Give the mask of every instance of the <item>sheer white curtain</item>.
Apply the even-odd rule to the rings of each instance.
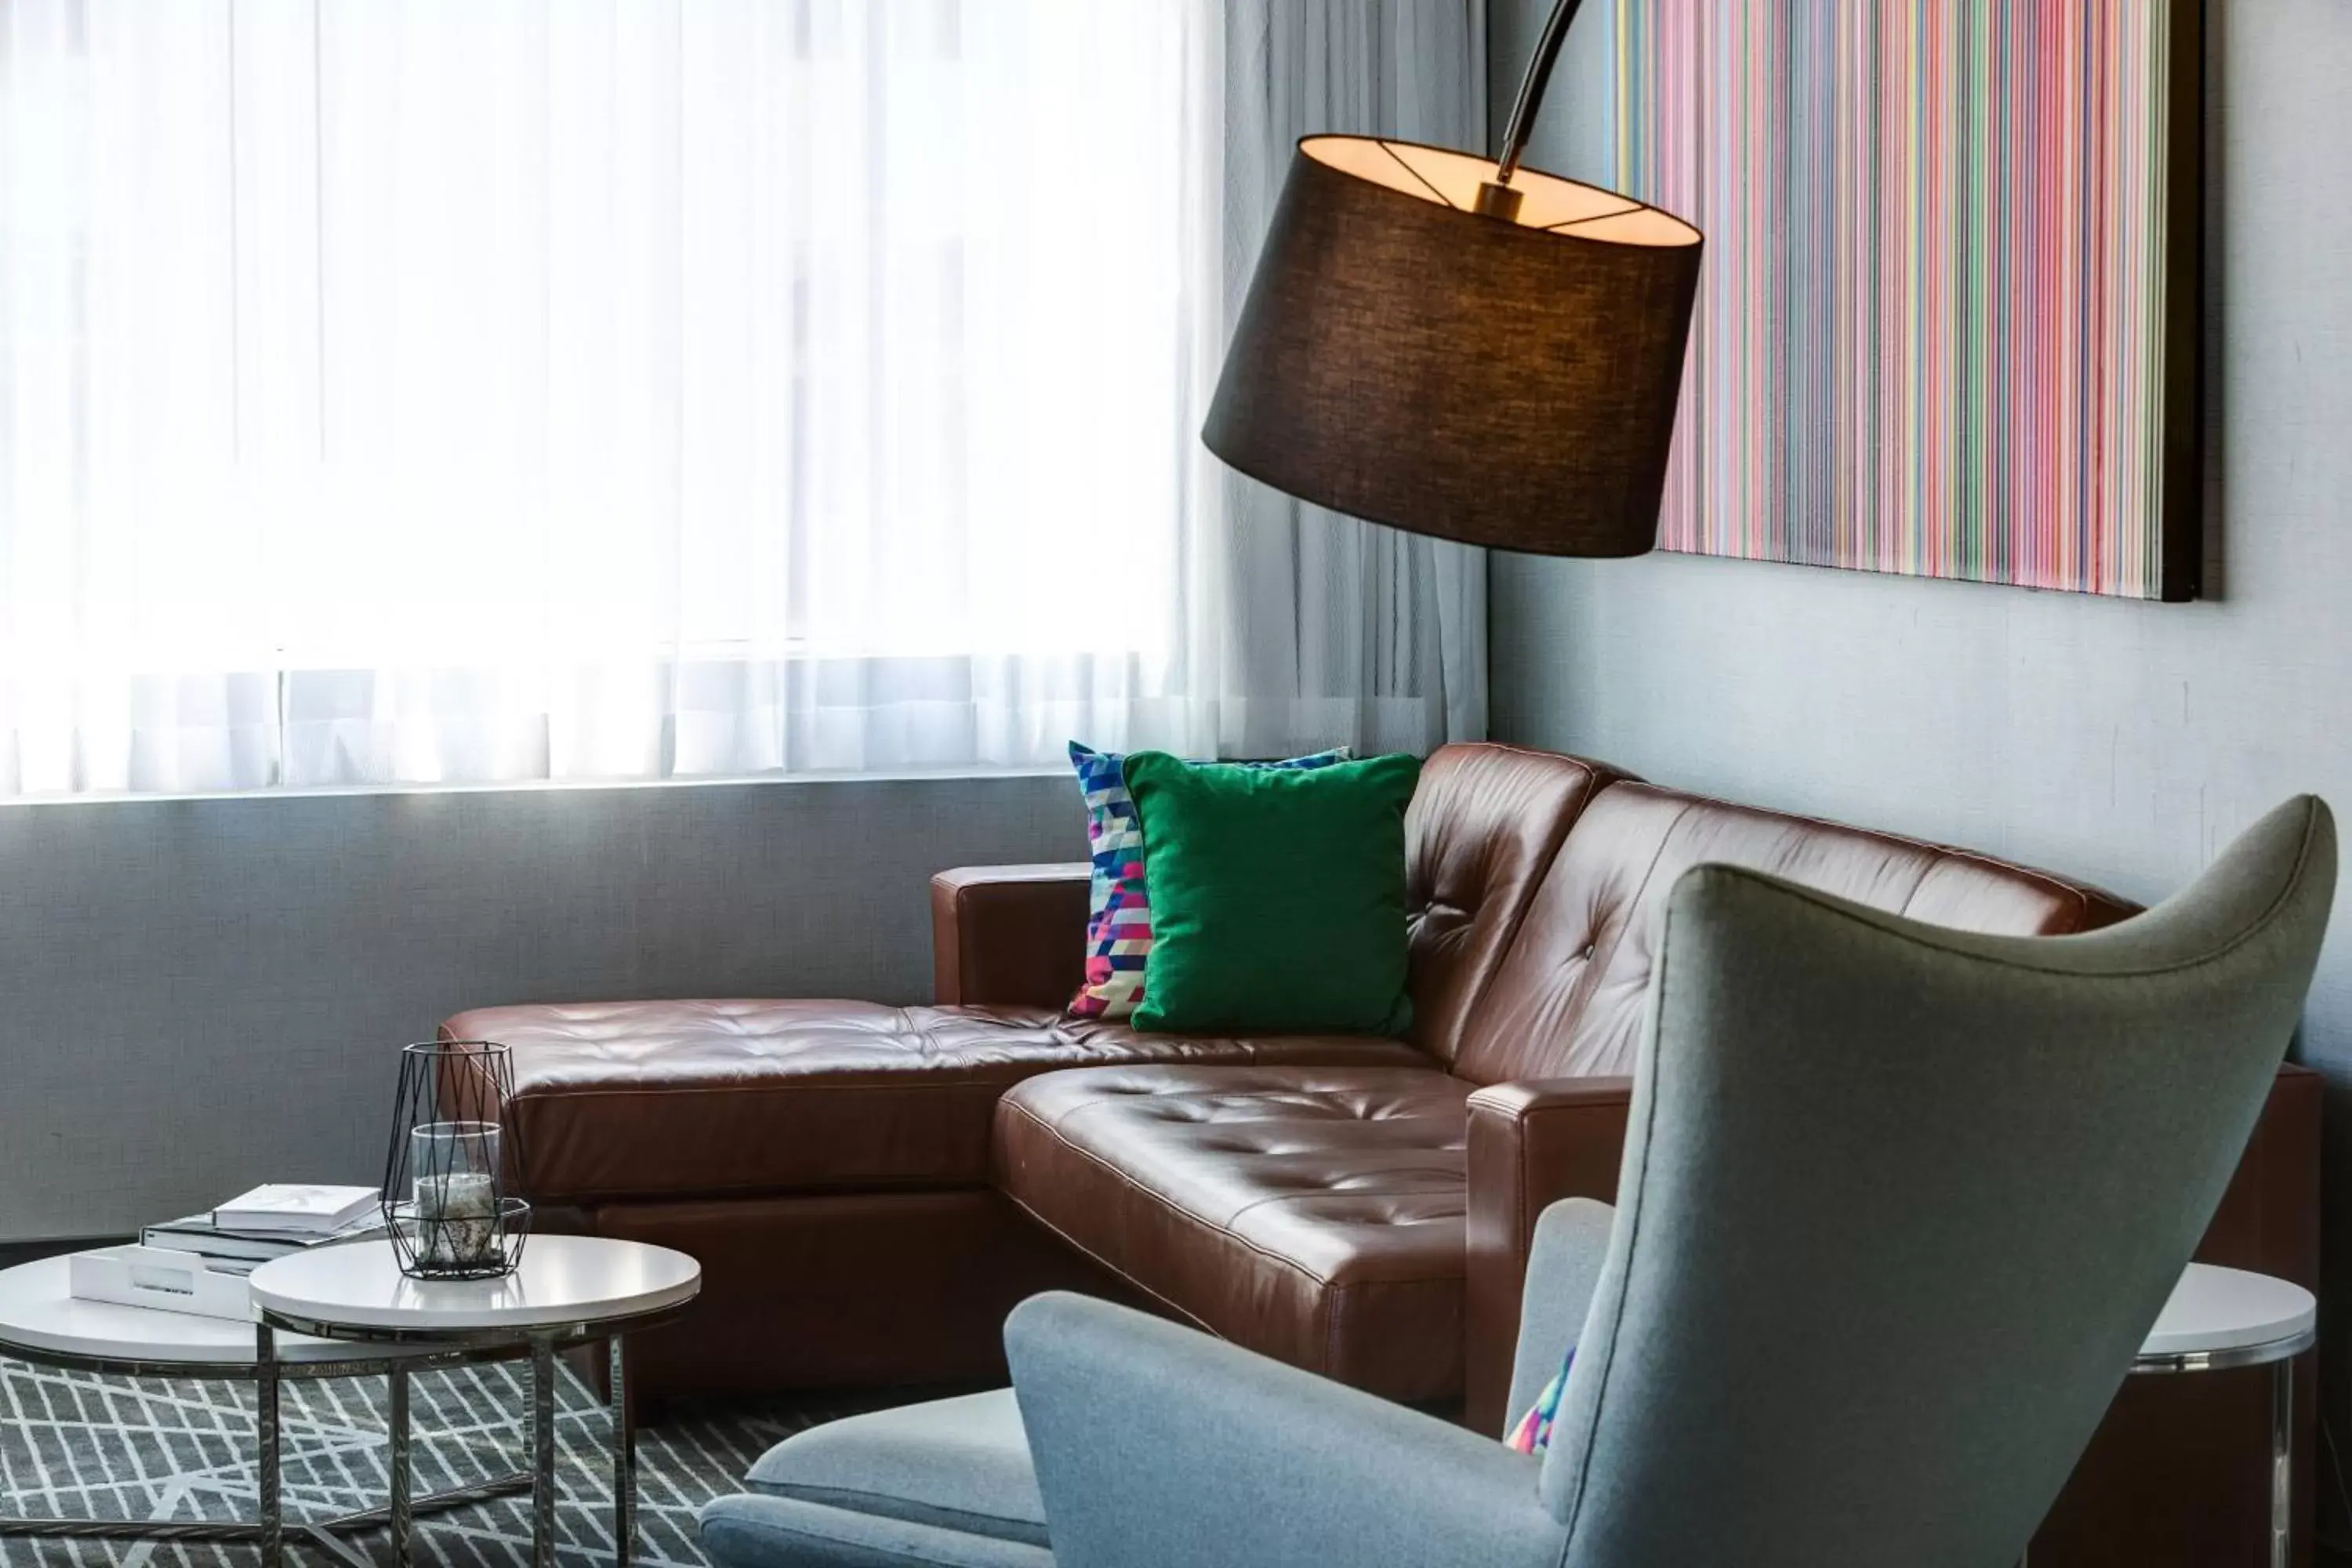
[[[1218,689],[1215,742],[1226,754],[1255,754],[1349,741],[1366,749],[1425,751],[1444,741],[1484,738],[1487,721],[1486,552],[1371,525],[1311,506],[1236,475],[1199,450],[1192,473],[1194,507],[1215,521],[1199,533],[1201,546],[1222,559],[1200,578],[1226,595],[1206,620],[1224,665],[1214,681],[1195,679],[1193,690]],[[1221,31],[1212,68],[1222,79],[1210,96],[1222,110],[1218,211],[1196,231],[1216,248],[1195,266],[1203,293],[1218,278],[1224,305],[1202,319],[1212,330],[1198,348],[1212,378],[1298,137],[1320,132],[1377,133],[1469,150],[1486,146],[1486,0],[1223,0],[1212,6]]]
[[[1463,0],[1269,1],[1257,44],[1247,5],[1182,0],[5,0],[0,37],[0,794],[1017,765],[1053,760],[1066,737],[1244,752],[1339,741],[1422,747],[1484,722],[1457,644],[1482,643],[1451,555],[1361,525],[1307,516],[1215,468],[1195,432],[1297,117],[1475,142],[1478,37]],[[1264,118],[1247,105],[1269,79],[1327,83]],[[1361,49],[1286,36],[1311,11]]]

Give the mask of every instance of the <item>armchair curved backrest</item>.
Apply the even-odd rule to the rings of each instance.
[[[2331,905],[2336,855],[2326,806],[2306,796],[2271,812],[2174,899],[2126,922],[2086,936],[2013,940],[1931,928],[1739,869],[1704,866],[1683,877],[1670,900],[1610,1246],[1539,1477],[1543,1505],[1566,1532],[1565,1568],[1718,1563],[1980,1568],[2014,1560],[2060,1489],[2214,1211],[2295,1026]]]

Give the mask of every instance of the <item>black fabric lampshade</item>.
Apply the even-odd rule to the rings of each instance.
[[[1457,541],[1536,553],[1618,557],[1649,551],[1654,542],[1702,250],[1699,232],[1683,221],[1617,194],[1523,168],[1515,174],[1516,217],[1477,212],[1479,185],[1496,179],[1496,163],[1464,153],[1379,138],[1316,135],[1298,143],[1202,432],[1207,447],[1232,467],[1299,498],[1357,517]]]

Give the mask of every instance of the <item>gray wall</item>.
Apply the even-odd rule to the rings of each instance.
[[[395,1048],[462,1007],[516,1001],[661,996],[835,994],[921,1002],[930,994],[928,877],[948,865],[1075,858],[1085,853],[1082,802],[1065,775],[0,805],[0,1241],[113,1233],[205,1206],[264,1179],[377,1180],[389,1114]]]
[[[2352,5],[2341,0],[2214,0],[2210,82],[2209,548],[2221,596],[2189,606],[2139,605],[1977,585],[1664,555],[1626,563],[1547,563],[1497,555],[1491,565],[1494,723],[1498,736],[1600,755],[1665,783],[1961,843],[2095,879],[2136,898],[2154,898],[2189,877],[2242,826],[2288,792],[2315,790],[2352,813]],[[2329,1303],[2333,1319],[2352,1309],[2352,918],[2340,905],[2300,1050],[2336,1082],[2329,1130]],[[1590,79],[1600,28],[1575,34],[1531,161],[1570,173],[1602,173]],[[1505,106],[1547,0],[1492,0],[1493,103]]]

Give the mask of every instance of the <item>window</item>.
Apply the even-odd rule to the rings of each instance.
[[[1092,721],[1108,738],[1177,680],[1193,402],[1208,375],[1189,277],[1202,242],[1196,39],[1180,5],[1051,0],[10,0],[0,23],[0,795],[1037,763]]]

